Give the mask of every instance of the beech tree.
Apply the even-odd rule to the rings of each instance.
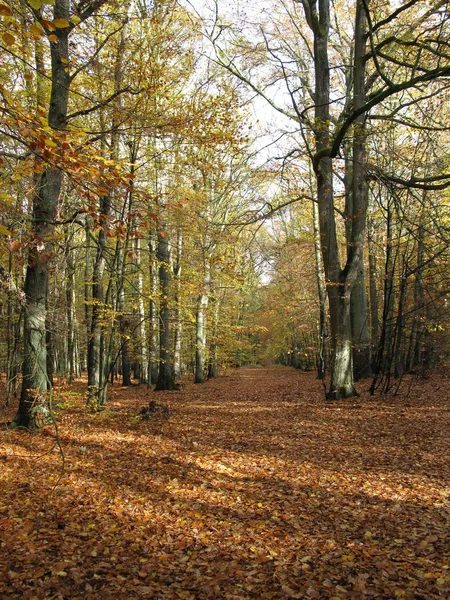
[[[432,81],[443,80],[436,93],[443,93],[450,67],[439,41],[440,27],[447,27],[447,20],[440,1],[425,6],[419,2],[410,2],[390,12],[375,2],[357,1],[353,21],[353,36],[349,36],[339,22],[347,18],[342,5],[328,1],[302,0],[291,6],[280,2],[265,21],[259,24],[259,40],[256,44],[245,39],[245,27],[236,36],[232,23],[220,20],[218,9],[209,37],[216,50],[216,60],[267,101],[270,106],[296,123],[308,143],[308,131],[313,135],[313,145],[307,143],[305,150],[310,155],[315,175],[323,261],[327,283],[331,345],[331,372],[328,396],[332,400],[355,395],[354,381],[351,297],[361,273],[366,226],[368,176],[373,169],[367,159],[367,117],[390,98],[400,98],[407,90],[416,89],[415,104],[426,99],[426,86]],[[347,144],[351,149],[352,171],[348,187],[345,217],[347,221],[346,255],[341,263],[336,217],[337,203],[335,190],[340,156]],[[348,63],[340,64],[341,54],[334,49],[343,44],[348,46]],[[261,71],[266,84],[261,86],[253,75],[258,61],[264,66]],[[289,104],[280,103],[275,92],[280,89],[281,81]],[[425,180],[413,178],[412,185],[421,185]],[[370,355],[365,347],[364,352],[366,365]]]
[[[39,164],[35,191],[33,197],[31,236],[24,287],[25,300],[24,307],[24,357],[22,371],[22,386],[18,411],[14,421],[14,426],[33,427],[37,413],[41,411],[46,412],[46,393],[49,386],[47,367],[47,350],[46,346],[49,260],[52,254],[52,237],[63,178],[63,172],[59,165],[51,162]],[[71,79],[68,67],[70,58],[69,47],[69,37],[79,24],[90,18],[106,2],[101,0],[77,7],[68,0],[55,0],[53,8],[46,7],[45,2],[35,1],[30,5],[37,28],[42,26],[50,47],[51,71],[49,76],[51,82],[47,118],[42,113],[40,118],[45,120],[44,126],[57,133],[67,130],[68,105]],[[61,152],[64,152],[64,136],[60,135],[57,142],[49,140],[46,147],[56,147],[61,143]],[[22,5],[16,8],[20,11],[26,8]]]

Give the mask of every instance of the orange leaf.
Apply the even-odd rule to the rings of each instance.
[[[14,44],[16,40],[15,40],[14,36],[7,32],[2,35],[2,39],[4,43],[8,46],[10,46]]]
[[[13,13],[9,6],[8,6],[4,4],[0,4],[0,16],[12,16],[13,14]]]

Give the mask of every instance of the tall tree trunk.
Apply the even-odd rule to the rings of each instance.
[[[333,177],[333,167],[330,155],[330,70],[328,52],[330,17],[329,0],[323,0],[317,4],[302,0],[308,23],[314,35],[315,103],[315,118],[314,133],[316,144],[316,153],[314,159],[314,168],[317,180],[317,191],[322,253],[329,301],[331,345],[331,377],[328,398],[335,399],[351,397],[356,394],[354,387],[350,300],[351,292],[357,277],[363,254],[367,205],[367,195],[363,189],[367,185],[364,171],[365,155],[365,115],[363,111],[355,120],[353,150],[353,202],[351,239],[347,241],[347,258],[345,267],[341,269],[339,257],[334,210]],[[366,22],[364,0],[358,0],[356,9],[353,75],[353,108],[357,110],[365,104],[365,72]]]
[[[157,235],[155,231],[151,229],[149,240],[149,270],[150,288],[149,311],[150,334],[149,339],[149,362],[148,369],[149,373],[148,380],[148,386],[157,382],[159,373],[159,339],[158,306],[156,301],[158,294],[158,279],[157,250],[158,246],[157,241]]]
[[[317,285],[319,302],[319,325],[318,329],[319,343],[319,349],[317,363],[318,379],[324,380],[325,376],[327,364],[326,363],[326,287],[324,279],[322,257],[320,244],[319,215],[317,202],[313,202],[313,217],[314,237],[315,259]]]
[[[180,227],[177,231],[176,255],[174,263],[173,270],[175,285],[174,304],[175,302],[174,319],[174,356],[173,365],[174,379],[179,380],[181,373],[181,358],[182,336],[181,305],[181,277],[182,261],[183,239],[183,233]]]
[[[118,313],[120,341],[120,351],[122,366],[122,386],[131,386],[131,367],[129,353],[129,323],[125,312],[126,308],[125,299],[124,281],[125,257],[126,253],[124,248],[118,258],[118,263],[120,266],[120,272],[119,276],[120,280],[118,284],[120,287],[118,301]]]
[[[30,245],[24,289],[26,300],[24,308],[24,357],[22,371],[22,386],[18,410],[12,426],[34,427],[38,424],[36,418],[38,411],[42,410],[44,414],[47,401],[47,368],[46,329],[49,265],[52,252],[52,236],[57,207],[61,190],[63,174],[59,169],[47,166],[39,177],[33,199],[33,210],[31,228],[31,236],[33,241]],[[70,81],[67,65],[69,61],[69,47],[68,42],[69,28],[60,28],[53,33],[58,39],[50,44],[51,58],[51,91],[48,118],[49,126],[55,130],[63,130],[66,126]],[[70,0],[55,0],[54,19],[70,20]]]
[[[365,234],[365,225],[368,202],[368,187],[366,167],[366,149],[365,114],[355,120],[352,151],[352,174],[351,193],[347,195],[351,201],[347,215],[347,221],[350,225],[351,233],[348,238],[351,245],[347,250],[349,255],[354,254],[354,263],[351,267],[354,271],[353,281],[349,278],[351,286],[351,312],[354,376],[355,380],[369,377],[371,373],[369,324],[365,278],[364,256]],[[365,67],[366,33],[367,28],[365,11],[366,9],[364,0],[359,0],[357,4],[355,26],[355,46],[354,68],[353,72],[354,82],[353,104],[355,109],[363,106],[366,101]],[[353,247],[357,243],[356,253]]]
[[[422,339],[424,316],[424,295],[425,291],[424,286],[424,255],[425,247],[424,243],[425,233],[425,229],[423,225],[423,219],[424,215],[422,213],[422,219],[418,229],[417,252],[416,275],[414,285],[414,312],[406,366],[407,370],[414,370],[420,366],[421,347]]]
[[[199,295],[197,300],[196,319],[196,341],[195,368],[194,383],[203,383],[204,379],[204,375],[206,355],[207,346],[206,343],[206,326],[207,312],[211,282],[211,276],[209,262],[207,262],[202,291]]]
[[[84,320],[86,337],[85,348],[83,352],[83,369],[88,370],[88,351],[90,339],[91,327],[91,309],[90,309],[92,302],[92,276],[90,267],[91,265],[91,230],[89,217],[86,215],[85,228],[85,242],[84,265]]]
[[[92,309],[90,327],[90,335],[88,349],[88,402],[93,409],[101,409],[106,401],[110,359],[110,354],[106,352],[107,347],[104,323],[104,312],[106,308],[103,278],[106,263],[107,241],[107,230],[111,215],[114,190],[112,190],[100,198],[99,223],[99,231],[97,241],[97,249],[92,278]],[[125,48],[126,32],[125,23],[122,28],[120,42],[115,60],[114,73],[114,92],[119,93],[123,77],[123,59]],[[120,96],[115,101],[111,125],[110,158],[116,161],[118,153],[118,138],[117,125],[120,120],[121,101]],[[101,130],[105,132],[104,113],[101,109],[100,114]],[[106,140],[104,134],[101,141],[103,154],[106,150]],[[108,350],[110,350],[112,343],[111,337]]]
[[[322,255],[327,284],[327,290],[329,301],[331,348],[331,377],[328,398],[333,399],[344,398],[354,395],[350,310],[350,291],[347,279],[349,269],[341,270],[339,259],[334,211],[333,176],[332,160],[328,154],[330,145],[330,71],[328,51],[330,19],[329,0],[324,0],[318,4],[303,0],[306,16],[314,37],[315,107],[315,119],[314,132],[316,147],[316,153],[313,164],[316,177]]]
[[[92,291],[91,296],[92,310],[90,318],[90,335],[88,345],[88,402],[94,410],[100,408],[104,405],[103,398],[103,390],[107,385],[107,381],[104,381],[103,370],[103,359],[104,341],[102,333],[103,328],[102,324],[105,307],[103,280],[106,259],[107,239],[106,229],[111,207],[110,195],[101,198],[100,221],[100,228],[97,241],[97,247],[92,276]]]
[[[10,250],[8,260],[8,280],[9,284],[7,288],[7,325],[6,329],[7,349],[6,359],[7,363],[6,372],[6,407],[10,405],[11,397],[16,395],[17,391],[18,371],[18,352],[20,345],[20,332],[21,312],[17,312],[17,301],[13,292],[12,252]]]
[[[370,308],[371,342],[371,367],[373,372],[374,372],[376,360],[376,350],[378,346],[380,326],[379,317],[377,275],[377,267],[375,250],[373,222],[369,219],[368,226],[368,243],[369,265],[369,286]]]
[[[393,345],[394,349],[393,353],[394,357],[394,377],[397,378],[404,372],[404,366],[405,358],[403,350],[404,350],[404,307],[406,299],[407,287],[408,280],[406,274],[406,269],[405,258],[402,263],[402,271],[400,281],[400,291],[398,303],[396,324],[395,329],[395,333]]]
[[[218,347],[217,342],[221,303],[216,291],[212,294],[213,310],[213,321],[211,333],[211,337],[209,354],[208,361],[208,379],[217,378],[218,367],[217,363],[218,359]],[[214,284],[214,289],[216,290],[216,284]]]
[[[148,354],[147,350],[148,346],[144,296],[144,280],[142,268],[142,253],[140,236],[137,236],[135,242],[135,248],[137,275],[138,303],[139,327],[140,338],[141,362],[139,376],[140,383],[147,383],[148,381],[149,366],[148,361]]]
[[[67,357],[67,370],[68,382],[72,383],[73,377],[75,370],[75,265],[74,254],[68,230],[66,233],[67,240],[66,257],[66,313],[67,331],[66,335]]]
[[[351,293],[351,315],[353,351],[354,377],[356,381],[370,377],[372,373],[371,368],[371,349],[369,327],[369,318],[365,280],[365,274],[364,265],[360,264],[357,277]]]
[[[158,233],[158,251],[159,271],[160,293],[160,337],[159,360],[159,371],[155,391],[170,390],[175,388],[173,377],[173,372],[171,367],[170,346],[170,269],[169,243],[167,233],[165,230],[165,224],[161,221]]]
[[[393,253],[393,241],[392,237],[393,233],[393,212],[392,207],[393,201],[390,196],[387,201],[386,230],[386,239],[384,281],[383,316],[382,314],[381,331],[377,351],[377,357],[374,372],[374,377],[369,391],[373,395],[377,386],[380,375],[386,375],[390,376],[391,371],[392,353],[392,330],[394,303],[394,287],[395,261]]]

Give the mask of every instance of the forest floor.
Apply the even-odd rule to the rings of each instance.
[[[364,391],[360,398],[328,404],[314,375],[285,368],[231,370],[228,375],[200,385],[187,384],[180,392],[154,393],[143,387],[112,387],[106,411],[95,415],[87,413],[83,399],[83,381],[61,391],[55,410],[63,459],[52,424],[35,433],[0,428],[0,598],[124,600],[138,598],[210,600],[231,599],[420,599],[450,598],[450,463],[449,458],[450,380],[442,375],[406,386],[400,396],[371,397]],[[170,417],[157,416],[147,421],[135,417],[151,397],[170,407]],[[0,421],[10,421],[16,410],[1,408]]]

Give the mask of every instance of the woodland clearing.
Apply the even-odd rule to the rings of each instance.
[[[136,598],[179,599],[331,599],[392,598],[418,599],[448,598],[450,594],[449,417],[449,380],[444,372],[425,381],[406,382],[398,396],[371,397],[364,390],[359,398],[328,403],[314,374],[281,368],[238,369],[202,385],[187,384],[181,391],[153,393],[144,386],[110,387],[107,410],[93,415],[85,409],[82,380],[62,390],[54,406],[65,467],[52,424],[34,432],[0,429],[1,490],[0,495],[0,597],[32,599],[121,599]],[[170,408],[170,418],[138,419],[139,410],[152,398]],[[0,417],[5,422],[14,417],[15,406],[3,408]]]

